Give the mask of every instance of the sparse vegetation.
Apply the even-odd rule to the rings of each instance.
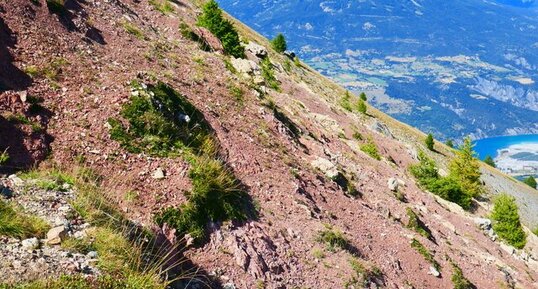
[[[383,273],[378,267],[374,266],[368,266],[364,265],[364,262],[356,258],[350,258],[349,262],[354,274],[345,284],[344,288],[370,288],[370,284],[383,285]]]
[[[537,188],[537,184],[536,180],[534,176],[530,176],[526,178],[525,178],[523,182],[529,186],[535,189]]]
[[[262,74],[267,86],[277,91],[280,91],[280,85],[278,81],[274,75],[273,65],[269,58],[270,57],[266,57],[260,62],[260,66]]]
[[[229,92],[232,97],[237,101],[240,103],[242,103],[243,102],[244,92],[242,88],[234,85],[233,84],[229,86]]]
[[[381,156],[378,151],[376,144],[372,141],[374,140],[369,139],[367,143],[360,146],[360,150],[364,152],[371,157],[377,160],[381,160]]]
[[[432,133],[428,134],[425,140],[425,144],[428,149],[428,150],[433,151],[435,151],[434,146],[434,139],[432,134],[430,134]]]
[[[344,250],[348,250],[349,246],[349,241],[345,237],[342,232],[337,229],[334,229],[331,225],[326,225],[324,229],[318,232],[316,239],[316,241],[320,243],[325,244],[328,250],[333,251],[338,248]]]
[[[406,208],[406,213],[409,219],[407,226],[407,228],[409,228],[415,231],[421,235],[429,239],[433,238],[432,237],[431,233],[429,230],[414,211],[410,208]]]
[[[237,58],[244,58],[244,47],[241,45],[239,35],[231,22],[222,16],[222,11],[216,1],[210,0],[202,7],[202,13],[198,18],[198,25],[206,28],[210,31],[221,41],[226,53]]]
[[[352,137],[356,140],[358,141],[363,140],[363,137],[361,133],[357,131],[354,131]]]
[[[132,23],[127,21],[122,21],[124,22],[121,22],[122,27],[124,28],[126,32],[132,35],[137,38],[137,39],[142,40],[145,38],[144,34],[136,25]]]
[[[491,216],[494,230],[500,238],[516,248],[520,249],[524,247],[526,243],[526,235],[521,224],[517,206],[514,198],[506,194],[500,194],[494,201],[494,207]]]
[[[425,258],[425,260],[429,262],[436,270],[440,271],[441,267],[439,263],[434,259],[434,257],[430,251],[416,239],[412,239],[411,243],[411,247],[415,249],[420,254]]]
[[[149,4],[153,6],[154,8],[155,9],[163,14],[168,14],[175,11],[174,10],[173,6],[169,3],[169,0],[149,0]]]
[[[444,143],[449,147],[452,148],[454,148],[454,144],[453,140],[449,139]]]
[[[357,103],[357,111],[362,114],[365,115],[367,114],[367,107],[365,101],[364,102],[361,98]]]
[[[484,163],[488,164],[490,166],[495,168],[496,166],[496,165],[493,159],[489,154],[484,160]]]
[[[350,91],[346,91],[345,95],[341,98],[340,103],[341,107],[350,112],[354,111],[350,101],[351,97],[351,96],[349,92]]]
[[[451,280],[454,286],[454,289],[472,289],[476,288],[469,280],[465,278],[461,269],[457,264],[452,261],[451,262],[452,268],[453,274],[452,272]]]
[[[0,199],[0,236],[6,236],[20,238],[43,237],[49,228],[49,225],[43,220],[35,216],[23,213],[21,208]]]
[[[271,42],[271,45],[276,52],[281,53],[287,50],[287,44],[285,38],[283,34],[279,33]]]
[[[9,161],[10,157],[8,151],[8,149],[5,149],[4,151],[0,153],[0,165],[4,165],[5,164]]]

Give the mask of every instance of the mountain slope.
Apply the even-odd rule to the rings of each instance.
[[[398,119],[427,132],[434,132],[439,139],[459,139],[467,135],[479,138],[490,136],[536,133],[537,113],[536,66],[538,62],[535,52],[538,9],[502,5],[493,1],[381,1],[221,1],[222,6],[240,20],[257,29],[266,37],[272,37],[282,31],[290,41],[290,48],[309,64],[341,84],[357,92],[366,91],[373,96],[372,104]],[[522,1],[507,1],[513,3]]]
[[[12,73],[0,75],[2,82],[0,127],[11,127],[8,138],[2,129],[0,150],[9,152],[11,157],[1,170],[25,169],[49,156],[46,162],[66,166],[84,165],[96,171],[102,178],[103,192],[132,220],[149,228],[154,227],[154,216],[166,208],[184,205],[195,185],[190,170],[193,166],[192,156],[181,151],[177,155],[155,156],[146,151],[133,153],[112,137],[110,118],[123,119],[122,109],[137,93],[130,84],[134,80],[146,84],[165,83],[187,99],[203,116],[220,146],[218,157],[240,182],[258,213],[245,221],[213,222],[208,224],[208,241],[185,249],[184,256],[208,272],[215,281],[212,287],[234,284],[235,288],[340,288],[372,271],[365,282],[391,288],[449,288],[454,270],[451,260],[460,267],[464,276],[479,288],[494,288],[506,284],[531,289],[536,279],[537,238],[531,233],[526,250],[509,253],[474,223],[476,217],[486,215],[491,207],[488,202],[478,203],[475,213],[465,212],[457,206],[420,189],[408,172],[409,165],[417,162],[417,151],[423,148],[424,134],[368,106],[368,115],[353,114],[340,107],[346,91],[302,63],[296,64],[282,55],[268,51],[278,89],[270,89],[268,80],[257,81],[227,67],[234,60],[224,55],[203,50],[198,43],[184,36],[179,29],[182,22],[194,30],[199,8],[189,1],[167,2],[172,10],[138,1],[67,1],[63,15],[51,14],[43,0],[37,5],[25,0],[1,0],[0,5],[1,33],[14,41],[0,43],[9,56],[6,67],[31,79],[22,85],[10,80]],[[484,169],[487,182],[487,199],[507,188],[530,208],[522,211],[525,225],[533,229],[538,223],[531,209],[537,205],[536,193],[493,170]],[[318,241],[321,232],[339,232],[349,241],[342,250]],[[243,39],[269,47],[268,41],[239,22],[233,21]],[[407,208],[413,210],[433,236],[427,238],[407,226],[412,216]],[[428,152],[444,169],[453,152],[437,143],[438,153]],[[441,276],[432,276],[431,263],[417,251],[417,240],[440,266]],[[374,159],[360,149],[371,142],[377,147],[381,160]],[[392,178],[401,180],[397,195],[386,184]],[[263,65],[257,56],[247,50],[247,56],[257,68]],[[33,98],[43,98],[40,110],[31,110]],[[352,186],[342,185],[342,176],[326,177],[335,170],[344,176]],[[28,121],[17,121],[16,114],[23,114]],[[359,272],[356,261],[369,270]]]

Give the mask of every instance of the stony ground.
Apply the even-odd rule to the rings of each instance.
[[[2,200],[12,205],[22,207],[25,212],[41,218],[52,228],[43,239],[36,238],[20,239],[0,236],[0,276],[2,276],[2,282],[8,283],[21,282],[57,276],[63,273],[69,274],[80,273],[88,276],[100,273],[95,265],[97,258],[96,252],[90,252],[83,254],[62,248],[61,243],[68,238],[80,239],[86,237],[86,231],[90,226],[79,219],[70,204],[70,200],[74,197],[73,191],[67,183],[61,191],[53,190],[47,190],[37,187],[34,180],[24,181],[16,175],[11,175],[6,178],[0,178],[0,187]]]
[[[142,1],[67,1],[68,14],[61,17],[49,13],[43,0],[36,5],[24,0],[0,0],[0,52],[10,57],[1,59],[0,85],[8,88],[0,91],[0,148],[13,150],[12,158],[1,170],[25,169],[50,156],[48,161],[65,165],[82,162],[102,175],[104,191],[130,219],[152,227],[154,214],[167,207],[180,205],[191,188],[188,163],[180,158],[159,158],[129,153],[110,137],[108,118],[115,117],[132,92],[128,84],[133,79],[158,79],[167,83],[189,99],[204,115],[222,146],[221,155],[247,189],[259,211],[259,216],[244,223],[210,223],[210,240],[202,246],[188,248],[186,256],[227,288],[342,288],[356,273],[348,260],[356,257],[367,267],[378,267],[384,278],[367,283],[393,288],[450,288],[452,269],[449,258],[460,266],[465,276],[480,289],[510,286],[533,288],[538,279],[534,235],[525,250],[517,251],[501,244],[490,232],[485,217],[490,209],[485,202],[472,214],[419,189],[408,171],[408,166],[417,161],[417,150],[424,149],[423,134],[370,108],[368,116],[346,112],[340,105],[344,90],[303,65],[285,68],[286,57],[269,51],[281,91],[269,89],[259,78],[259,56],[255,46],[246,53],[250,61],[234,63],[239,72],[233,73],[226,68],[225,56],[200,50],[198,44],[182,36],[178,28],[182,21],[193,27],[198,9],[191,1],[171,1],[174,12],[163,13]],[[68,219],[71,188],[65,193],[30,190],[24,195],[10,178],[2,181],[16,193],[13,199],[50,222],[52,226],[62,225],[74,235],[86,226],[75,219]],[[340,230],[351,243],[351,250],[329,250],[315,238],[328,225]],[[65,270],[83,270],[92,263],[88,256],[62,256],[61,249],[44,245],[37,255],[56,250],[57,262],[66,264]],[[407,228],[407,208],[412,208],[433,234],[429,240]],[[441,267],[439,273],[410,245],[413,239],[419,240],[432,254]],[[344,174],[358,190],[360,196],[352,197],[333,179]],[[244,26],[236,24],[243,37],[267,47],[268,42]],[[378,147],[382,160],[375,160],[359,149],[370,140]],[[430,153],[443,168],[452,152],[440,146],[439,153]],[[298,135],[267,105],[270,101],[299,129]],[[15,123],[9,120],[11,115],[23,113],[30,123]],[[22,248],[22,240],[5,240],[5,248]],[[42,108],[36,112],[28,99],[39,99]],[[232,85],[244,91],[240,99],[232,96]],[[128,33],[126,23],[139,30],[143,37]],[[512,181],[493,171],[496,182],[504,183]],[[30,77],[28,73],[36,70],[47,71]],[[29,252],[28,259],[44,260]],[[491,185],[486,184],[488,191],[495,193]],[[358,132],[364,139],[355,138]]]

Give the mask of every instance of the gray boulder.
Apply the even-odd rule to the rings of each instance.
[[[259,58],[264,58],[268,53],[267,49],[263,46],[256,43],[252,41],[251,41],[246,45],[245,49],[249,52],[253,54],[255,56]]]

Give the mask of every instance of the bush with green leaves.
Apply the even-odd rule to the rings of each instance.
[[[425,139],[425,144],[427,148],[431,151],[434,151],[434,139],[432,134],[430,132],[430,135],[429,133]]]
[[[365,93],[363,92],[361,92],[360,97],[360,99],[366,102],[367,101],[367,97]]]
[[[287,45],[286,40],[283,34],[279,33],[271,42],[271,45],[275,51],[281,53],[287,50]]]
[[[492,221],[492,225],[494,230],[500,238],[516,248],[520,249],[524,247],[526,243],[526,235],[521,224],[517,206],[513,197],[506,194],[500,194],[494,201],[494,207],[491,215]]]
[[[349,247],[349,241],[345,237],[342,232],[336,229],[329,225],[326,225],[324,229],[318,232],[316,239],[317,242],[325,244],[327,246],[328,250],[333,251],[337,248],[339,248],[346,251]]]
[[[277,91],[280,91],[280,85],[279,81],[275,78],[274,72],[273,65],[269,57],[265,57],[260,63],[261,72],[263,79],[264,79],[267,86]]]
[[[365,115],[367,114],[367,107],[365,101],[361,99],[358,100],[356,107],[357,111],[362,114]]]
[[[536,180],[534,176],[530,176],[526,178],[525,178],[523,182],[529,186],[535,189],[537,188],[537,184]]]
[[[222,43],[225,52],[237,58],[244,58],[245,56],[244,48],[241,44],[239,35],[231,22],[223,17],[222,13],[223,13],[216,1],[210,0],[202,7],[202,13],[198,18],[197,24],[202,27],[206,28],[216,36]]]
[[[454,144],[453,140],[450,139],[445,142],[445,143],[448,147],[453,148],[454,148]]]
[[[419,151],[419,163],[414,165],[410,166],[410,172],[417,180],[421,187],[449,201],[456,203],[465,209],[470,209],[472,201],[472,196],[464,191],[461,186],[459,181],[451,176],[445,177],[440,176],[434,160],[428,157],[423,151]]]
[[[381,156],[378,151],[378,149],[376,145],[373,141],[372,139],[369,139],[367,143],[360,146],[360,150],[362,151],[371,157],[377,160],[381,160]]]

